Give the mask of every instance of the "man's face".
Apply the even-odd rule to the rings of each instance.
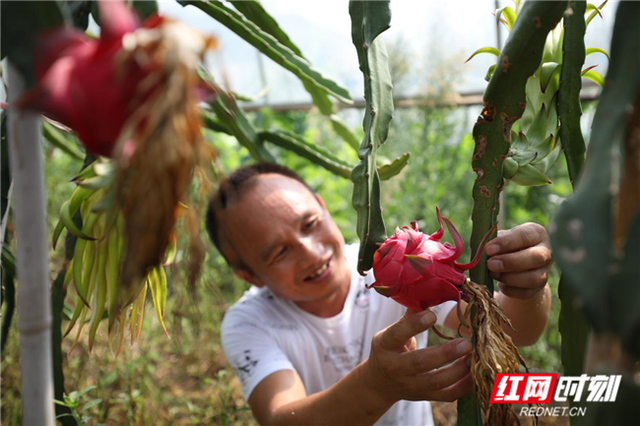
[[[336,299],[341,299],[340,295],[347,295],[350,272],[343,253],[344,239],[321,200],[298,181],[278,174],[265,174],[257,177],[252,187],[245,189],[238,201],[227,208],[220,223],[224,241],[222,245],[225,254],[232,264],[240,261],[253,272],[235,271],[243,278],[259,287],[266,286],[281,298],[295,302],[303,309],[312,312]]]

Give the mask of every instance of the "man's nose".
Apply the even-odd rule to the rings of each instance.
[[[322,244],[315,239],[311,237],[305,237],[300,239],[300,245],[302,257],[301,259],[305,267],[312,266],[322,260],[323,255]]]

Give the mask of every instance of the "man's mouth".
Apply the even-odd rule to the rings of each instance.
[[[321,266],[311,275],[304,279],[304,281],[316,281],[320,280],[324,278],[330,273],[330,269],[331,263],[332,258],[331,258]]]

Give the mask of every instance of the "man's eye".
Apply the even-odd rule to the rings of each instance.
[[[311,229],[316,223],[316,221],[315,219],[306,223],[304,227],[305,230]]]
[[[274,260],[278,260],[282,258],[286,253],[287,249],[286,247],[283,247],[278,253],[275,257]]]

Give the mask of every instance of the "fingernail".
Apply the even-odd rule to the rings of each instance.
[[[430,326],[434,321],[434,316],[433,312],[429,311],[425,311],[422,315],[420,319],[420,323],[424,326]]]
[[[489,260],[487,264],[489,269],[496,272],[503,270],[503,263],[501,260],[497,260],[493,259],[491,260]]]
[[[500,252],[500,248],[498,244],[490,244],[485,247],[485,251],[487,255],[491,256],[496,254]]]
[[[466,358],[465,362],[468,367],[470,367],[472,359],[471,355],[468,355]]]
[[[457,349],[459,353],[464,353],[469,352],[472,348],[471,342],[465,339],[463,339],[457,343]]]

